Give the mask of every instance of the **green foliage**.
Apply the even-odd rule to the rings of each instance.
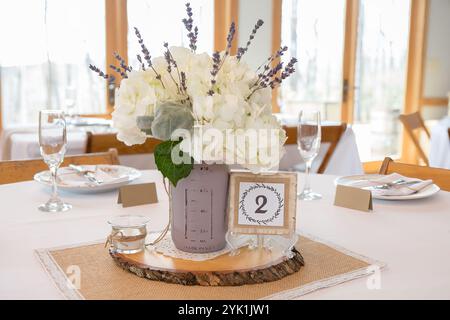
[[[154,153],[156,166],[163,176],[169,179],[170,182],[176,187],[178,181],[188,176],[193,168],[193,161],[192,157],[187,157],[191,159],[188,163],[175,164],[172,159],[172,153],[177,154],[186,159],[186,155],[183,156],[183,152],[180,150],[179,145],[180,141],[173,141],[169,140],[161,143],[157,146]]]

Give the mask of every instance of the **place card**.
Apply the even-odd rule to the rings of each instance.
[[[145,183],[143,184],[136,184],[128,185],[120,187],[119,192],[118,201],[119,205],[121,203],[123,207],[129,207],[141,205],[146,204],[157,203],[158,200],[155,183]]]
[[[373,209],[372,200],[372,195],[370,190],[366,190],[358,188],[340,185],[337,185],[334,205],[347,208],[368,212]]]
[[[255,174],[248,172],[232,172],[230,176],[229,199],[229,231],[246,234],[289,235],[295,230],[296,206],[297,174],[288,172],[279,172],[271,174]]]

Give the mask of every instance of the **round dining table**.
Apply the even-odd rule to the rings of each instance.
[[[330,175],[311,175],[311,185],[313,190],[324,195],[321,200],[306,202],[299,200],[297,210],[297,232],[312,235],[359,254],[385,263],[386,267],[381,271],[378,286],[374,287],[367,284],[367,278],[361,278],[303,295],[302,299],[450,299],[450,193],[442,191],[429,198],[409,201],[392,201],[374,200],[373,211],[368,213],[334,206],[335,186],[334,182],[337,177]],[[0,185],[0,252],[0,299],[64,299],[42,267],[35,253],[36,249],[59,247],[103,239],[111,232],[107,221],[113,216],[125,214],[137,214],[149,216],[149,229],[161,230],[168,221],[168,200],[163,187],[160,172],[153,170],[147,170],[133,183],[156,182],[159,203],[123,208],[117,201],[117,191],[103,193],[81,194],[61,192],[61,197],[74,206],[69,212],[53,214],[40,212],[36,207],[48,199],[51,190],[33,181]],[[304,181],[304,175],[299,173],[299,189]]]

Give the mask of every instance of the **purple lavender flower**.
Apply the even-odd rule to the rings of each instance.
[[[115,82],[115,78],[113,75],[107,74],[106,74],[97,67],[94,65],[90,64],[89,67],[92,71],[96,73],[101,77],[108,81],[109,84],[114,84]]]
[[[178,93],[183,93],[187,95],[187,93],[185,89],[184,91],[183,84],[182,73],[179,69],[176,61],[170,51],[169,46],[167,42],[164,42],[163,46],[167,49],[164,53],[164,57],[167,63],[167,71],[172,80],[175,84],[177,88]],[[175,70],[176,70],[178,78],[178,82],[175,80],[172,74],[172,65]],[[186,82],[185,78],[184,80],[184,84]]]
[[[139,54],[135,55],[137,56],[137,59],[141,66],[141,68],[144,72],[146,70],[145,65],[142,60],[141,56]]]
[[[90,69],[96,73],[101,77],[108,80],[109,76],[110,75],[106,74],[97,67],[95,65],[89,64],[89,69]]]
[[[143,54],[148,66],[150,67],[155,74],[157,79],[159,80],[163,88],[165,88],[165,86],[161,76],[156,70],[153,66],[151,59],[150,53],[145,45],[142,37],[139,31],[136,27],[134,27],[136,36],[141,47],[141,50]],[[145,67],[141,59],[140,61],[140,57],[138,54],[138,59],[142,67],[144,71]]]
[[[125,60],[120,56],[118,52],[114,52],[114,57],[119,61],[120,65],[124,72],[130,72],[132,71],[132,67],[127,65],[125,62]]]
[[[229,31],[227,37],[227,43],[226,54],[228,55],[231,48],[233,39],[236,31],[235,23],[233,21],[230,26]]]
[[[190,3],[186,3],[186,8],[187,18],[183,18],[182,21],[185,27],[188,32],[189,44],[190,49],[194,52],[196,51],[197,47],[198,32],[198,28],[197,26],[193,27],[193,18],[192,7],[191,9]]]
[[[148,66],[150,67],[152,66],[151,57],[149,52],[143,41],[143,39],[139,31],[136,27],[134,27],[136,36],[138,38],[138,42],[140,45],[141,46],[141,50],[144,56],[144,58],[147,62]]]
[[[261,19],[258,19],[250,35],[245,47],[239,47],[237,51],[237,59],[240,60],[244,54],[248,51],[248,49],[251,44],[251,42],[254,38],[258,30],[264,23],[265,22]]]
[[[269,87],[273,89],[278,86],[287,78],[295,72],[294,64],[298,61],[295,57],[292,58],[283,70],[283,62],[278,62],[274,67],[270,67],[276,59],[279,59],[288,50],[287,46],[282,46],[277,50],[275,54],[271,55],[262,65],[258,67],[257,72],[262,68],[263,69],[258,75],[258,77],[254,84],[251,87],[251,93],[247,96],[247,100],[258,90]]]
[[[120,74],[123,79],[124,79],[128,78],[127,74],[123,71],[122,70],[122,69],[112,64],[111,63],[109,67],[116,72]]]

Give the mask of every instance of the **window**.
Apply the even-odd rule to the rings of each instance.
[[[163,43],[168,42],[170,46],[183,46],[188,47],[188,41],[182,20],[186,15],[184,1],[174,0],[155,1],[149,0],[127,0],[128,22],[128,53],[129,63],[133,66],[139,66],[136,55],[142,51],[135,36],[134,27],[138,28],[152,57],[163,56]],[[193,12],[194,23],[199,27],[198,46],[197,52],[203,52],[212,53],[213,47],[214,5],[214,1],[208,0],[195,0],[190,1]]]
[[[401,125],[397,118],[403,109],[405,92],[408,46],[408,41],[410,10],[410,1],[400,0],[361,0],[359,11],[358,40],[357,45],[356,60],[354,116],[353,125],[361,158],[362,161],[381,160],[386,156],[399,157],[400,151]]]
[[[125,39],[127,30],[119,24],[128,18],[128,49],[129,64],[138,66],[136,56],[140,50],[134,34],[134,26],[139,28],[150,51],[152,56],[163,55],[162,44],[166,41],[171,45],[180,45],[187,46],[187,37],[181,20],[185,17],[184,1],[176,0],[155,1],[151,0],[129,0],[125,2],[105,0],[0,0],[0,92],[3,127],[35,124],[39,110],[43,108],[61,108],[70,113],[83,114],[105,114],[111,110],[107,108],[105,81],[90,71],[88,67],[91,62],[110,73],[106,65],[112,62],[110,58],[114,52],[106,52],[106,40],[108,32],[109,50],[118,50],[120,39]],[[195,22],[199,28],[198,51],[212,53],[214,40],[214,0],[191,0]],[[105,7],[109,9],[108,29],[105,28]],[[121,47],[127,49],[125,42]]]
[[[340,121],[342,119],[352,125],[355,132],[360,156],[363,161],[382,160],[385,156],[398,157],[400,153],[401,129],[398,117],[404,108],[410,13],[411,0],[338,0],[334,1],[322,0],[282,0],[282,42],[290,48],[288,53],[298,57],[297,72],[282,85],[279,98],[282,112],[296,115],[301,108],[315,107],[320,109],[324,120]],[[344,73],[353,78],[343,80]],[[342,96],[344,87],[346,92],[345,101]],[[349,91],[352,95],[352,99],[347,99]],[[345,42],[349,47],[344,50]],[[287,55],[284,60],[291,58]],[[355,52],[349,52],[355,48]]]
[[[282,44],[289,47],[288,53],[283,60],[288,61],[291,55],[297,57],[298,61],[296,67],[297,71],[282,85],[280,92],[280,103],[282,112],[296,114],[300,108],[317,107],[322,111],[323,118],[327,120],[339,121],[342,89],[342,70],[346,0],[318,0],[314,1],[308,0],[282,0]]]
[[[63,108],[70,112],[83,113],[106,113],[105,83],[87,68],[90,62],[101,66],[105,65],[105,0],[0,0],[0,61],[1,83],[0,91],[3,120],[3,126],[35,124],[39,110],[43,108]]]

